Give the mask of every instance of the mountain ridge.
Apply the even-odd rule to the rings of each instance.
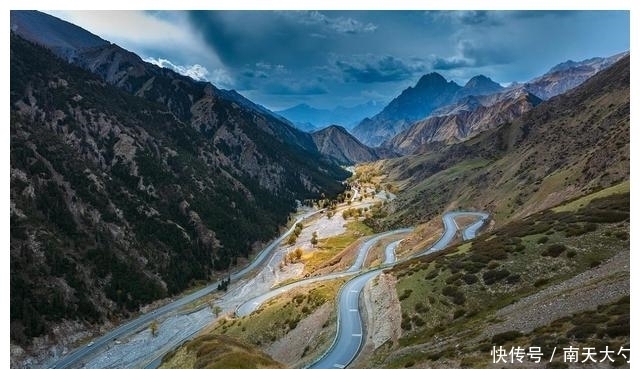
[[[112,320],[127,318],[142,306],[176,294],[242,262],[278,232],[296,206],[296,200],[334,195],[345,189],[340,182],[348,174],[317,151],[311,136],[264,112],[248,108],[248,101],[229,99],[211,84],[201,83],[139,61],[139,57],[112,44],[78,50],[70,65],[67,56],[21,38],[11,31],[10,131],[11,143],[11,342],[30,351],[56,344],[71,345],[87,331]]]
[[[349,107],[338,106],[331,109],[319,109],[304,103],[299,104],[286,109],[275,111],[275,113],[295,123],[298,128],[308,132],[324,128],[330,125],[340,125],[348,129],[352,129],[359,121],[380,111],[383,106],[370,100],[369,102]]]
[[[358,124],[352,131],[355,137],[367,145],[378,146],[384,141],[398,134],[409,127],[415,122],[428,116],[435,110],[441,107],[452,103],[469,95],[482,95],[492,93],[503,89],[500,85],[481,75],[476,76],[470,79],[463,87],[452,81],[448,81],[441,75],[435,72],[431,72],[422,76],[415,85],[404,90],[399,96],[395,98],[378,114],[373,117],[365,119]]]

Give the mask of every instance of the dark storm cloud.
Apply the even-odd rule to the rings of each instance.
[[[438,70],[447,78],[464,84],[472,75],[485,74],[500,82],[523,81],[545,72],[553,65],[568,59],[579,60],[595,56],[610,55],[628,48],[629,12],[530,11],[432,11],[426,12],[388,11],[214,11],[210,12],[189,12],[186,17],[191,26],[220,60],[233,82],[233,87],[241,91],[251,91],[251,96],[268,106],[295,101],[295,96],[300,96],[300,100],[319,106],[332,106],[345,99],[353,99],[354,105],[371,96],[373,91],[380,91],[390,100],[403,89],[414,84],[425,73]]]
[[[473,66],[473,63],[469,60],[457,57],[444,58],[440,57],[435,57],[432,63],[432,68],[436,70],[447,70],[456,69],[460,68]]]
[[[265,11],[213,11],[209,12],[196,11],[188,13],[192,25],[216,51],[219,56],[227,66],[237,67],[262,61],[289,66],[309,66],[324,60],[326,55],[337,46],[350,43],[349,38],[364,33],[374,33],[378,26],[370,22],[363,22],[349,16],[344,16],[334,12],[301,11],[289,12]]]
[[[392,56],[387,56],[363,55],[347,60],[339,60],[335,62],[336,66],[342,71],[345,81],[353,81],[363,83],[369,83],[395,81],[404,80],[412,76],[415,69],[403,61]]]
[[[320,25],[325,26],[330,30],[342,33],[348,33],[352,34],[364,32],[372,32],[376,30],[377,26],[371,23],[363,23],[353,18],[340,16],[332,17],[316,11],[302,11],[300,12],[290,12],[282,13],[287,16],[291,16],[300,23],[308,25]]]

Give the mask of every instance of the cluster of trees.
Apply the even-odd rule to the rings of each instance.
[[[347,209],[342,212],[342,215],[345,220],[351,217],[359,218],[359,217],[363,216],[363,215],[367,209],[365,208],[349,208],[351,209]]]
[[[287,241],[288,244],[290,245],[294,245],[296,242],[303,228],[303,225],[300,223],[296,223],[296,225],[293,232],[292,233],[289,237]]]
[[[287,254],[285,258],[285,264],[293,264],[298,262],[301,260],[303,253],[302,249],[299,247],[288,253]]]

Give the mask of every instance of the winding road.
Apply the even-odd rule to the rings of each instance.
[[[362,321],[358,307],[358,299],[364,285],[372,278],[381,273],[382,269],[378,268],[359,275],[370,249],[385,237],[411,232],[414,228],[404,228],[375,235],[364,243],[359,250],[353,265],[345,271],[323,276],[308,278],[276,289],[254,298],[237,307],[236,314],[240,316],[249,314],[254,311],[267,300],[296,287],[324,280],[354,276],[341,290],[338,311],[339,319],[337,336],[333,346],[311,367],[318,368],[345,367],[356,357],[362,343]],[[58,368],[69,368],[81,363],[87,358],[105,348],[121,337],[127,336],[165,315],[173,312],[217,290],[217,281],[205,287],[122,325],[99,338],[95,339],[92,344],[78,348],[57,362],[53,367]],[[443,221],[445,230],[442,236],[431,249],[422,254],[442,250],[456,235],[457,227],[454,218],[460,216],[475,216],[482,219],[468,227],[462,232],[464,240],[472,238],[488,217],[487,213],[464,212],[454,212],[443,215]],[[294,231],[296,224],[320,212],[315,211],[298,216],[295,223],[289,229],[263,249],[248,266],[230,275],[232,281],[239,280],[265,262],[274,249]],[[395,248],[401,241],[396,241],[386,246],[384,266],[389,267],[395,263]],[[147,367],[157,367],[159,360],[155,360]]]
[[[377,269],[362,274],[348,281],[339,292],[338,310],[338,320],[336,337],[332,345],[327,352],[307,368],[312,369],[345,368],[355,359],[363,343],[363,322],[359,304],[359,298],[366,283],[381,273],[383,269]],[[477,216],[479,220],[468,226],[462,232],[464,241],[473,238],[488,218],[489,214],[482,212],[448,212],[443,216],[444,232],[440,239],[428,250],[411,258],[442,250],[454,239],[458,228],[454,218],[462,216]],[[390,243],[385,249],[385,260],[384,265],[388,267],[395,264],[395,249],[402,240]]]
[[[80,363],[86,358],[111,344],[116,340],[131,333],[158,318],[164,315],[177,310],[217,290],[218,280],[197,291],[181,298],[157,309],[142,315],[120,326],[99,338],[95,339],[92,344],[78,348],[60,360],[53,366],[57,369],[69,368]],[[229,275],[232,281],[240,279],[261,265],[276,247],[294,231],[296,224],[320,212],[321,211],[315,211],[300,215],[296,218],[296,222],[284,233],[279,237],[271,242],[266,248],[262,250],[250,264],[241,270]]]

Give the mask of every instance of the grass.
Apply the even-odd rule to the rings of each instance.
[[[401,304],[403,334],[399,341],[399,348],[407,348],[430,342],[437,336],[445,344],[420,346],[420,352],[409,353],[406,349],[392,360],[386,360],[393,352],[393,347],[381,346],[371,359],[385,368],[397,368],[431,362],[430,366],[448,366],[485,367],[491,362],[481,359],[488,357],[487,342],[481,342],[472,347],[466,344],[479,335],[491,320],[494,312],[522,298],[588,270],[629,247],[629,198],[619,186],[583,200],[583,206],[568,207],[566,212],[542,211],[522,220],[511,222],[490,234],[485,234],[470,242],[396,266],[390,271],[397,277],[396,292]],[[589,344],[618,344],[629,339],[624,317],[629,315],[628,304],[609,308],[603,307],[595,327],[583,324],[568,324],[553,326],[542,333],[534,331],[533,335],[564,336],[562,342],[579,337]],[[536,337],[513,335],[513,341],[517,344],[531,342]],[[621,336],[607,341],[608,332],[620,332]],[[448,361],[454,361],[456,365],[447,365]],[[572,337],[566,337],[570,330]]]
[[[584,206],[590,203],[592,200],[609,196],[614,194],[629,193],[630,191],[630,181],[626,180],[618,184],[604,189],[600,191],[594,193],[569,202],[551,209],[555,212],[571,211],[575,211]]]
[[[374,232],[366,225],[359,221],[351,221],[346,224],[346,232],[336,236],[317,240],[319,241],[314,251],[307,253],[302,256],[302,262],[305,264],[304,275],[313,273],[329,262],[348,247],[359,239],[364,236],[370,235]]]
[[[209,331],[212,333],[226,335],[247,343],[259,346],[268,345],[283,337],[300,322],[326,303],[334,304],[335,297],[340,287],[344,283],[344,279],[319,282],[309,286],[298,288],[285,295],[277,297],[266,302],[257,311],[246,317],[231,319],[222,319]]]
[[[184,344],[177,350],[163,358],[163,362],[160,368],[180,368],[189,369],[193,368],[214,369],[225,369],[229,368],[240,369],[284,369],[285,366],[275,361],[267,355],[256,348],[228,337],[212,334],[207,334],[196,338]]]

